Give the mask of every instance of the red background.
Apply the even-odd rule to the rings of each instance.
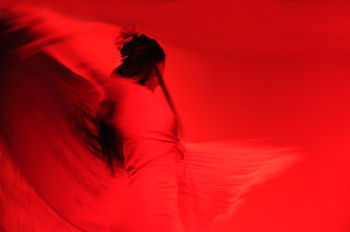
[[[166,80],[180,114],[184,129],[184,136],[187,140],[196,141],[239,138],[273,138],[275,143],[300,147],[305,153],[305,159],[279,178],[259,187],[249,194],[245,203],[236,213],[229,222],[220,224],[218,231],[253,232],[258,231],[281,232],[309,231],[326,232],[350,232],[350,150],[348,146],[350,138],[350,65],[350,1],[284,1],[280,0],[214,1],[117,1],[113,0],[95,1],[90,0],[58,1],[26,0],[32,3],[47,6],[69,15],[85,19],[107,22],[122,26],[140,24],[144,31],[158,39],[167,51]]]

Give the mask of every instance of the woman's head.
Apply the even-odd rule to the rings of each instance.
[[[132,78],[136,80],[139,84],[143,85],[152,90],[154,90],[156,86],[160,85],[168,102],[174,113],[176,116],[176,113],[173,102],[163,80],[163,76],[165,57],[165,53],[163,49],[156,40],[150,38],[143,34],[139,35],[135,33],[131,34],[131,39],[124,43],[120,50],[123,60],[121,65],[115,69],[114,73],[120,76]],[[121,37],[130,37],[130,34],[126,33]]]
[[[139,35],[133,33],[132,39],[125,43],[120,50],[121,56],[123,59],[122,64],[113,72],[120,76],[134,78],[139,84],[144,85],[150,85],[146,87],[153,89],[158,82],[162,75],[162,69],[165,59],[165,52],[156,40],[150,38],[143,34]]]

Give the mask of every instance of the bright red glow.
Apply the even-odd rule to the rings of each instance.
[[[119,54],[114,49],[113,35],[118,32],[119,25],[140,24],[144,31],[160,41],[167,53],[165,72],[165,79],[172,95],[183,125],[185,139],[191,141],[212,141],[224,139],[271,139],[272,143],[300,148],[305,154],[304,160],[291,168],[280,177],[266,183],[248,194],[247,198],[229,220],[218,225],[217,232],[237,231],[242,232],[262,231],[277,232],[313,231],[322,232],[348,232],[350,228],[350,161],[349,154],[350,122],[350,98],[349,61],[350,3],[343,1],[235,1],[150,1],[64,1],[46,2],[38,0],[31,0],[26,2],[42,5],[76,18],[114,24],[118,28],[107,24],[83,23],[75,27],[77,21],[62,23],[62,19],[52,17],[50,24],[56,25],[55,20],[60,20],[60,28],[52,28],[75,36],[70,45],[74,52],[65,44],[48,45],[45,51],[61,61],[77,73],[89,78],[89,74],[82,73],[81,63],[95,66],[105,75],[111,72],[120,62]],[[106,198],[114,194],[121,197],[126,193],[113,189]],[[104,207],[89,201],[95,211]],[[41,165],[28,167],[28,170],[36,170]],[[57,180],[68,174],[57,173]],[[46,164],[55,161],[47,157]],[[68,190],[75,191],[72,182]],[[41,185],[49,186],[51,179]],[[90,212],[83,212],[88,216]]]

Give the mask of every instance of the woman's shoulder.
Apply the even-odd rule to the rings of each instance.
[[[146,93],[149,92],[146,88],[134,82],[132,79],[128,78],[112,76],[105,83],[103,88],[104,88],[106,95],[106,97],[126,97],[130,95],[134,95],[141,94],[150,96],[151,93]]]
[[[106,98],[107,98],[118,103],[122,103],[124,102],[130,104],[130,106],[134,105],[140,107],[157,107],[161,108],[166,106],[152,91],[141,85],[137,83],[133,80],[129,78],[115,77],[111,77],[108,81],[105,86]]]
[[[119,115],[127,115],[129,119],[136,118],[140,118],[152,120],[163,121],[174,121],[174,115],[169,105],[158,96],[155,95],[152,91],[128,78],[114,78],[112,77],[108,84],[106,91],[107,91],[108,99],[110,102],[114,102]]]

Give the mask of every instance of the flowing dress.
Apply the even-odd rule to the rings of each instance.
[[[80,37],[74,37],[74,28],[80,28],[79,36],[93,27],[100,29],[99,36],[112,40],[111,35],[119,31],[117,27],[69,19],[70,30],[64,31],[56,22],[69,20],[56,14],[20,7],[2,9],[7,15],[1,19],[1,52],[0,105],[1,112],[0,125],[0,231],[12,232],[33,231],[57,231],[130,232],[143,231],[162,232],[213,232],[217,220],[229,218],[242,200],[244,194],[254,186],[275,177],[298,159],[298,153],[288,148],[271,147],[254,142],[240,141],[220,141],[200,143],[189,143],[180,140],[177,133],[176,118],[168,105],[154,96],[151,91],[129,79],[115,77],[107,78],[99,89],[93,81],[94,75],[104,76],[105,65],[89,59],[88,53],[82,53],[84,45],[77,46]],[[87,132],[95,134],[97,128],[94,120],[100,109],[101,98],[109,103],[113,112],[109,122],[121,136],[124,162],[115,162],[113,174],[102,157],[94,154],[84,139]],[[49,27],[54,33],[36,26],[45,24],[47,18],[53,19],[57,28]],[[101,96],[101,88],[108,91],[108,95]],[[33,20],[39,17],[41,21]]]

